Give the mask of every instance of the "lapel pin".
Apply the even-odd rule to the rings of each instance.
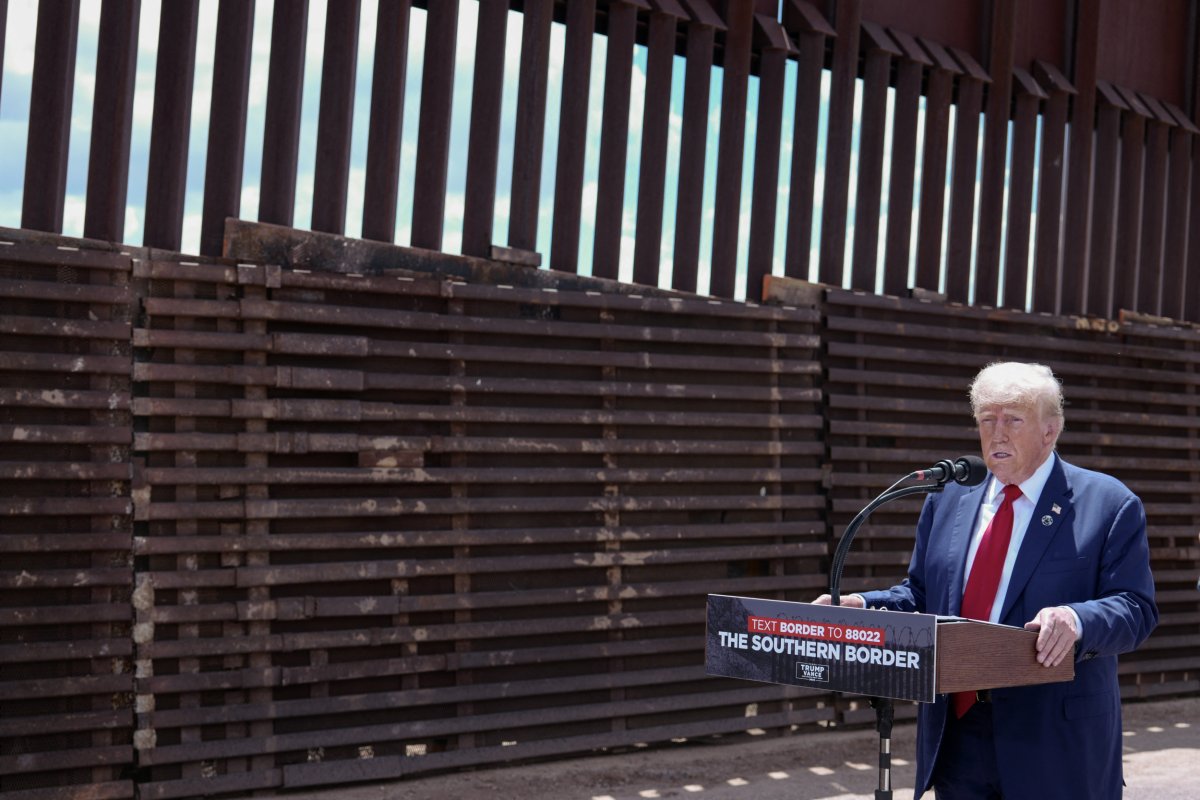
[[[1055,515],[1060,514],[1062,510],[1060,506],[1056,503],[1054,503],[1051,510]]]
[[[1041,525],[1048,527],[1052,525],[1054,520],[1050,515],[1044,515],[1041,519]]]

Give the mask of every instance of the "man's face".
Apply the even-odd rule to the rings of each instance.
[[[982,408],[977,417],[982,456],[990,471],[1004,484],[1018,484],[1030,477],[1053,450],[1055,442],[1055,422],[1053,418],[1044,419],[1037,408],[993,405]]]

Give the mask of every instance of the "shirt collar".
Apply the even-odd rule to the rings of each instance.
[[[1019,484],[1022,494],[1022,498],[1036,505],[1053,468],[1056,454],[1052,451],[1029,478]],[[995,477],[991,476],[987,492],[987,502],[993,504],[998,503],[1003,487]]]

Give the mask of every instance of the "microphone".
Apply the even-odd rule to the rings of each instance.
[[[974,486],[983,482],[987,475],[987,468],[983,459],[978,456],[962,456],[955,460],[944,459],[928,469],[915,471],[914,476],[919,480],[933,480],[939,485],[943,485],[951,480],[967,486]]]

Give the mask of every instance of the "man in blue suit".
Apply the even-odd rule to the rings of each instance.
[[[1069,656],[1076,661],[1073,681],[944,696],[919,707],[916,798],[932,787],[939,800],[972,798],[1105,800],[1122,796],[1121,717],[1116,656],[1137,649],[1158,623],[1141,500],[1115,478],[1071,465],[1054,453],[1063,425],[1062,388],[1046,366],[1008,362],[993,364],[978,373],[969,395],[990,477],[975,488],[954,484],[928,498],[921,513],[907,579],[891,589],[844,596],[844,605],[978,618],[1037,631],[1038,662],[1053,667]]]

